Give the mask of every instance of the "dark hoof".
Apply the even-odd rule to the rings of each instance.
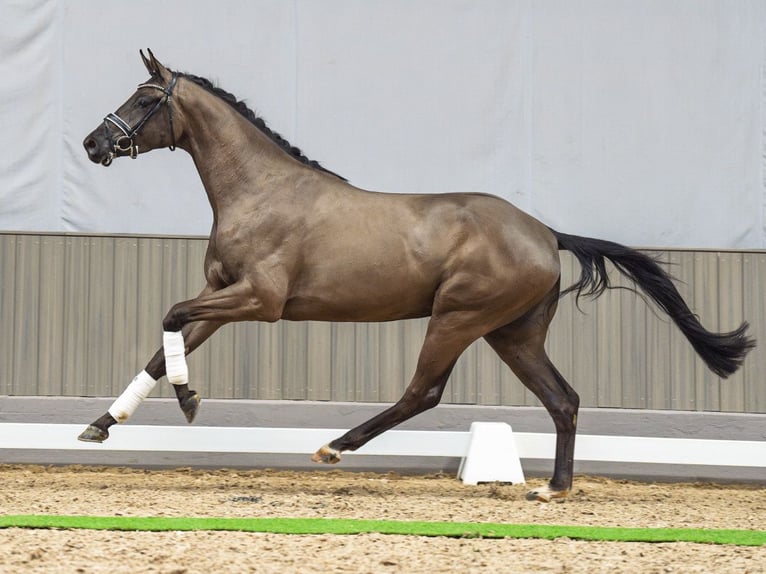
[[[193,393],[184,398],[180,405],[183,412],[188,423],[192,423],[196,417],[198,413],[201,401],[200,396],[195,392],[191,392]]]
[[[100,443],[104,442],[109,436],[109,431],[101,429],[93,425],[89,425],[78,437],[78,440],[85,442],[89,442]]]

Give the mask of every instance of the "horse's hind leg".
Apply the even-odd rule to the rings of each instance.
[[[133,413],[141,402],[151,391],[159,379],[166,374],[164,351],[161,347],[146,366],[144,370],[136,376],[125,390],[112,405],[107,412],[92,423],[79,435],[78,439],[87,442],[104,442],[109,436],[108,428],[119,422],[125,422]],[[186,354],[190,353],[214,333],[224,323],[208,321],[202,321],[189,324],[185,329]],[[180,406],[188,422],[192,422],[198,412],[200,401],[198,394],[194,391],[189,389],[188,384],[173,385]]]
[[[457,312],[431,318],[426,336],[412,381],[399,401],[381,413],[320,448],[312,457],[313,462],[337,463],[343,451],[354,451],[376,436],[420,413],[435,406],[439,403],[448,379],[459,356],[467,346],[481,334],[471,334],[473,330],[463,320],[463,313]]]
[[[485,336],[485,338],[506,364],[508,364],[524,385],[538,397],[553,419],[557,436],[553,477],[546,488],[528,492],[527,499],[547,502],[555,498],[564,498],[570,493],[573,478],[574,450],[579,397],[553,365],[545,352],[544,343],[549,323],[555,311],[556,299],[549,296],[542,304],[522,318]],[[556,287],[554,295],[559,294]]]

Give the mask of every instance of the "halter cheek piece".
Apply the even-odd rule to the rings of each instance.
[[[173,124],[172,108],[170,102],[172,93],[177,81],[177,75],[173,74],[171,81],[167,88],[154,84],[141,84],[137,88],[151,88],[159,90],[165,94],[143,117],[133,128],[115,113],[108,114],[104,119],[104,123],[110,142],[110,149],[108,157],[104,162],[105,167],[109,165],[119,152],[128,153],[133,160],[138,156],[138,148],[134,140],[148,120],[156,113],[163,104],[167,104],[171,140],[170,151],[175,150],[176,146]],[[109,128],[109,122],[117,127],[123,134],[114,139]]]

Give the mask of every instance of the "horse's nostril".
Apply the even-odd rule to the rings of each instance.
[[[85,145],[86,149],[91,150],[95,149],[97,147],[97,143],[96,142],[93,138],[90,138],[86,140]]]

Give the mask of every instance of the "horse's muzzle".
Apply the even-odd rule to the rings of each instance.
[[[85,149],[88,154],[89,159],[95,163],[108,166],[114,157],[111,147],[110,137],[105,133],[105,129],[103,126],[90,133],[84,140],[83,143]]]

